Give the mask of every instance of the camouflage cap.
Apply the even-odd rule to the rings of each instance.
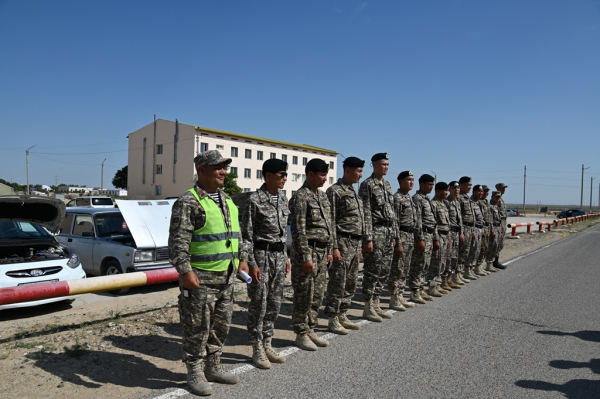
[[[230,164],[233,160],[230,158],[224,158],[219,151],[215,150],[211,150],[199,154],[194,158],[194,162],[196,167],[210,165],[218,165],[223,163]]]
[[[508,186],[504,183],[498,183],[494,186],[498,189],[503,188],[507,188]]]
[[[483,190],[484,191],[490,191],[489,187],[487,185],[483,185],[481,186]]]
[[[500,191],[492,191],[492,197],[500,197],[502,195]]]

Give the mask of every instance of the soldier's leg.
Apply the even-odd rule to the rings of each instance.
[[[371,300],[377,280],[379,265],[379,261],[375,252],[363,252],[363,272],[362,293],[365,301]]]
[[[247,326],[250,343],[255,343],[263,340],[262,333],[264,329],[264,318],[266,313],[269,281],[269,266],[267,263],[268,253],[264,250],[254,250],[254,255],[261,274],[261,280],[257,282],[253,281],[251,284],[247,284],[247,290],[249,298]]]
[[[266,300],[266,308],[262,330],[262,338],[263,340],[274,335],[274,325],[280,311],[283,294],[284,283],[286,276],[285,272],[286,264],[286,255],[282,252],[269,252],[269,278],[266,284],[268,288],[268,292]]]
[[[195,362],[205,357],[207,353],[207,343],[210,332],[212,310],[214,306],[214,302],[218,291],[211,286],[202,284],[196,289],[192,290],[188,290],[180,286],[179,305],[180,320],[183,327],[182,350],[183,348],[183,361],[187,363]]]
[[[301,258],[292,253],[291,272],[291,279],[294,292],[293,296],[292,319],[292,323],[293,329],[296,334],[305,334],[309,331],[308,316],[313,296],[314,288],[314,278],[312,273],[308,274],[303,272]],[[313,264],[315,261],[315,251],[312,252]]]
[[[346,313],[350,308],[352,299],[354,296],[356,289],[358,276],[360,249],[360,240],[350,240],[346,249],[346,253],[341,255],[348,258],[346,265],[346,277],[344,294],[340,304],[340,313]]]
[[[464,273],[465,278],[471,275],[469,266],[468,262],[468,258],[471,246],[472,240],[473,231],[474,227],[464,226],[464,240],[460,243],[459,248],[458,269],[460,273]],[[463,279],[463,281],[468,281],[467,279]]]
[[[385,228],[385,233],[382,237],[376,250],[379,254],[381,265],[379,269],[378,281],[375,287],[374,296],[379,297],[381,294],[388,278],[390,271],[390,267],[394,253],[393,234],[391,228]]]
[[[402,283],[402,264],[401,260],[402,256],[399,256],[394,253],[390,267],[390,272],[388,278],[388,289],[390,296],[396,295],[399,290]]]
[[[216,286],[218,291],[214,305],[211,320],[211,328],[207,343],[207,348],[208,354],[221,354],[224,344],[229,332],[233,310],[233,284],[221,284]]]
[[[343,237],[339,237],[338,240],[339,249],[342,259],[338,262],[334,262],[327,272],[328,273],[327,292],[325,303],[325,313],[331,317],[339,314],[342,301],[344,297],[347,274],[351,254],[348,253],[347,246],[349,238]]]
[[[313,276],[314,286],[312,298],[308,315],[308,319],[309,329],[312,330],[318,323],[318,314],[323,298],[327,282],[327,249],[315,249],[313,252],[314,271]]]

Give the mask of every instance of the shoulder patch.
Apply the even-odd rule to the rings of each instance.
[[[181,218],[178,216],[172,216],[171,219],[170,223],[170,227],[172,230],[178,228],[180,225]]]

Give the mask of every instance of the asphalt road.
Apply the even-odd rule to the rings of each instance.
[[[562,240],[512,262],[506,270],[481,279],[434,301],[403,313],[395,313],[392,319],[379,323],[367,323],[359,331],[332,339],[329,347],[313,352],[295,351],[284,365],[275,365],[268,371],[252,369],[240,374],[242,381],[236,386],[213,385],[215,398],[550,398],[600,398],[600,277],[600,224],[590,229]],[[180,389],[154,393],[151,397],[192,397]]]

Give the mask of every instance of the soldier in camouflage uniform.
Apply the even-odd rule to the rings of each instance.
[[[437,231],[439,239],[439,248],[433,250],[431,261],[427,278],[430,283],[430,288],[435,287],[431,291],[430,295],[434,295],[438,293],[445,294],[449,293],[452,289],[447,282],[447,278],[449,274],[449,264],[447,261],[448,250],[450,243],[450,220],[446,197],[448,194],[448,185],[444,182],[438,182],[435,186],[435,195],[431,202],[433,212],[437,222]]]
[[[475,217],[473,208],[473,204],[470,199],[468,194],[471,190],[472,184],[472,180],[469,176],[464,176],[459,179],[460,192],[458,199],[460,206],[463,228],[464,240],[460,243],[459,250],[459,261],[458,259],[459,276],[464,283],[471,282],[468,280],[473,280],[477,279],[477,276],[473,275],[468,260],[472,242],[476,237],[475,231]]]
[[[271,368],[271,362],[284,363],[286,358],[278,354],[271,345],[275,322],[280,310],[285,278],[291,269],[286,249],[287,237],[287,224],[289,215],[288,200],[282,191],[287,180],[287,162],[274,158],[264,161],[262,168],[262,173],[265,183],[247,198],[242,219],[242,240],[240,260],[248,262],[252,283],[247,285],[249,299],[247,328],[249,333],[249,340],[253,347],[253,363],[261,369]]]
[[[475,218],[475,226],[474,231],[476,236],[471,243],[471,247],[467,261],[469,265],[473,270],[473,273],[476,277],[488,275],[477,266],[477,262],[481,248],[481,241],[485,238],[483,229],[484,227],[484,220],[478,200],[482,197],[483,191],[481,185],[475,185],[473,189],[473,193],[470,199],[472,203],[472,207]]]
[[[393,208],[393,197],[390,183],[384,178],[389,168],[389,157],[387,153],[378,153],[371,158],[373,169],[373,174],[361,183],[358,196],[362,199],[365,225],[365,235],[363,239],[363,257],[364,261],[362,291],[365,302],[363,317],[373,322],[381,322],[383,318],[391,318],[390,314],[382,310],[379,302],[381,293],[389,272],[394,249],[394,240],[398,237],[396,219]]]
[[[486,270],[491,271],[498,271],[493,265],[494,261],[497,256],[499,248],[499,240],[501,236],[500,231],[504,229],[502,225],[502,221],[500,212],[499,201],[501,199],[501,195],[500,191],[493,191],[491,200],[490,201],[490,209],[492,216],[492,228],[490,236],[490,243],[487,255],[486,256]]]
[[[180,286],[179,305],[180,317],[183,328],[183,360],[187,368],[187,383],[193,393],[200,395],[210,395],[213,391],[208,381],[234,384],[239,381],[239,377],[223,371],[220,360],[223,346],[229,331],[233,308],[233,286],[238,260],[239,222],[237,216],[237,209],[231,200],[220,188],[224,183],[226,167],[231,161],[222,157],[218,151],[208,151],[197,156],[194,160],[197,172],[198,180],[192,189],[186,192],[174,203],[170,222],[169,241],[170,261],[180,274],[179,282]],[[207,243],[214,248],[225,249],[223,253],[202,252]],[[239,264],[239,270],[249,271],[246,264]],[[208,217],[221,219],[215,223],[210,222]],[[222,232],[214,231],[222,228]]]
[[[394,210],[397,218],[399,239],[396,243],[388,281],[388,287],[390,295],[390,308],[397,310],[404,311],[408,308],[414,307],[414,304],[405,300],[403,296],[404,291],[407,287],[406,280],[408,276],[412,254],[414,248],[416,232],[420,230],[419,221],[413,201],[409,193],[414,188],[414,177],[412,171],[403,171],[398,175],[399,189],[394,195]]]
[[[333,237],[333,228],[331,218],[331,207],[326,193],[318,189],[324,185],[327,178],[328,164],[322,160],[316,158],[310,160],[305,167],[306,181],[291,199],[290,203],[291,217],[291,230],[293,238],[292,253],[292,284],[294,291],[292,317],[293,329],[297,336],[295,342],[300,349],[313,351],[317,350],[317,346],[324,347],[329,343],[315,334],[314,328],[317,324],[318,311],[325,291],[327,267],[332,263]]]
[[[449,182],[449,193],[446,204],[448,208],[450,224],[450,231],[449,236],[450,242],[447,260],[449,267],[449,274],[448,285],[454,289],[460,289],[464,283],[460,277],[460,273],[458,270],[458,260],[460,243],[464,241],[465,238],[462,232],[463,227],[462,222],[462,218],[460,204],[457,198],[460,192],[460,184],[456,181]]]
[[[507,187],[509,187],[504,183],[497,183],[495,186],[502,196],[499,200],[498,205],[501,218],[501,224],[503,228],[500,231],[499,244],[498,253],[494,261],[493,266],[498,269],[506,269],[506,266],[499,262],[499,255],[503,248],[505,235],[506,234],[507,218],[506,205],[503,199],[503,196]]]
[[[435,296],[441,296],[434,287],[429,286],[428,292],[423,291],[425,284],[422,278],[428,274],[431,260],[432,251],[440,249],[439,238],[437,231],[437,222],[433,210],[430,198],[428,196],[432,191],[434,187],[434,177],[428,174],[423,174],[419,179],[419,189],[413,196],[413,202],[415,205],[420,227],[416,234],[416,247],[413,251],[409,273],[409,283],[411,291],[411,300],[417,303],[424,304],[426,300],[433,300],[430,294],[435,292]]]
[[[483,192],[482,196],[478,202],[483,215],[484,225],[483,232],[484,230],[484,237],[482,238],[481,249],[477,262],[477,267],[484,273],[489,274],[496,271],[483,266],[483,262],[485,262],[490,246],[493,220],[492,219],[492,212],[490,208],[490,205],[487,199],[490,190],[487,185],[482,185]]]
[[[358,273],[360,253],[364,231],[364,219],[362,202],[352,185],[360,181],[365,161],[355,157],[347,157],[343,163],[344,176],[326,190],[332,210],[333,240],[333,263],[328,272],[329,277],[325,305],[325,312],[329,318],[328,329],[334,333],[344,335],[348,334],[348,329],[359,329],[360,325],[353,323],[348,319],[346,314],[350,307],[356,288]]]

